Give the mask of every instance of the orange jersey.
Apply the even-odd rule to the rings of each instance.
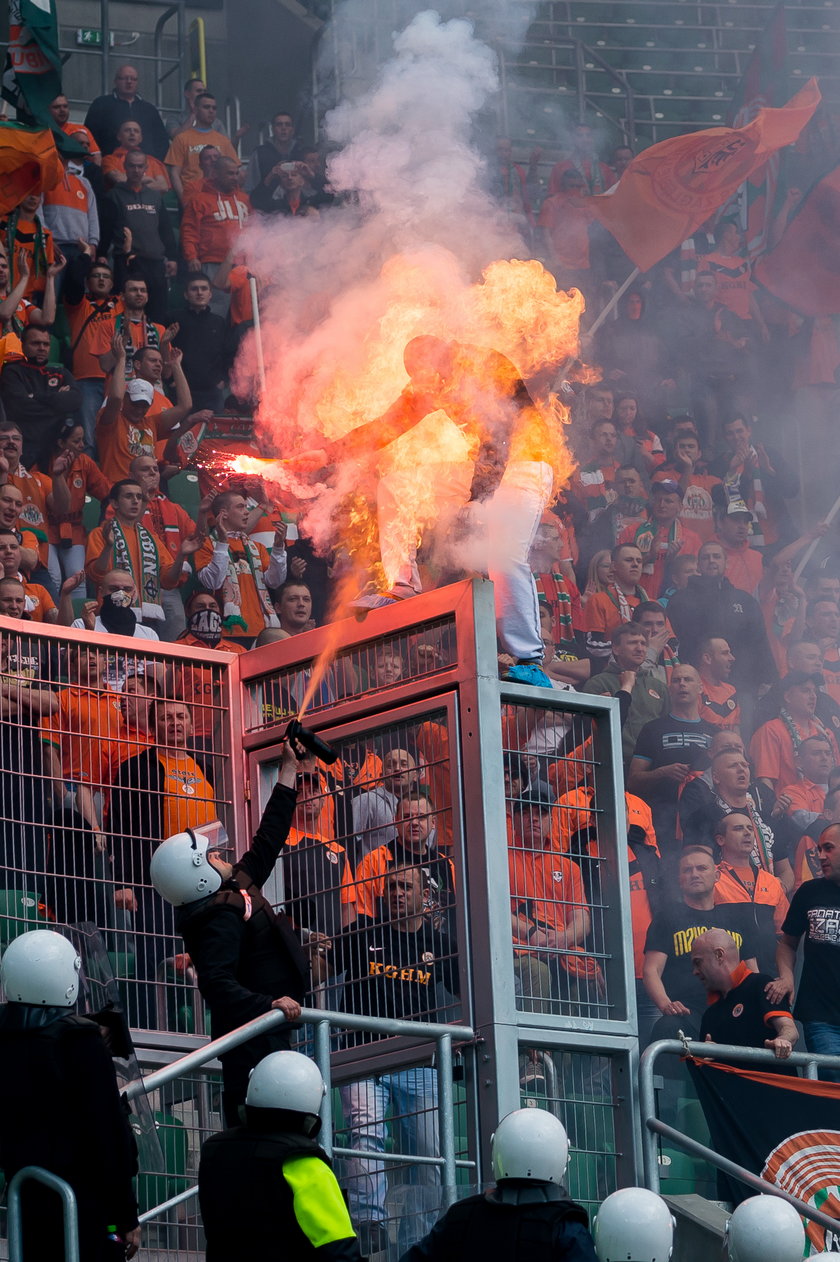
[[[702,691],[700,697],[700,718],[716,726],[723,728],[737,727],[740,720],[740,709],[733,686],[725,683],[715,684],[701,675]]]
[[[756,778],[770,780],[776,790],[781,786],[794,783],[798,779],[793,741],[785,723],[780,717],[760,726],[754,734],[750,746],[750,757],[754,765]],[[835,765],[840,761],[840,754],[833,734],[813,721],[797,725],[800,741],[816,735],[825,736],[830,742]]]
[[[87,532],[83,523],[83,512],[87,495],[101,501],[107,498],[112,484],[102,473],[97,465],[87,454],[83,453],[74,458],[73,465],[65,476],[70,495],[70,510],[64,517],[56,518],[53,514],[49,514],[47,531],[49,542],[55,546],[59,546],[62,537],[67,537],[68,528],[70,541],[74,545],[84,545],[87,538]],[[62,524],[66,532],[62,536]]]
[[[597,592],[590,596],[583,609],[584,630],[598,632],[605,637],[623,622],[631,619],[622,617],[622,604],[612,588],[608,591]],[[647,594],[637,587],[636,593],[624,596],[627,608],[630,612],[647,598]]]
[[[257,636],[266,626],[266,613],[257,586],[246,557],[244,541],[230,537],[227,541],[229,550],[232,555],[230,565],[236,567],[241,601],[240,616],[246,627],[237,626],[236,634],[247,636]],[[255,542],[263,574],[270,566],[270,555],[262,544]],[[196,560],[194,567],[196,574],[202,566]],[[221,592],[217,592],[217,596],[222,599]]]
[[[233,327],[240,324],[253,322],[253,307],[250,284],[247,268],[243,266],[237,266],[232,269],[229,276],[229,285],[231,298],[230,309],[230,320]]]
[[[175,754],[158,748],[157,756],[164,769],[163,792],[163,835],[167,837],[190,828],[197,828],[218,818],[218,814],[212,787],[193,758],[183,753]]]
[[[734,587],[752,595],[756,593],[763,575],[762,554],[747,545],[729,545],[717,538],[727,557],[726,577]]]
[[[95,332],[91,337],[89,346],[90,354],[97,357],[109,354],[118,325],[124,335],[128,333],[129,343],[127,348],[126,379],[130,380],[133,375],[133,354],[146,345],[159,346],[164,333],[164,327],[143,317],[138,320],[129,318],[124,312],[115,310],[102,320],[93,322]]]
[[[90,531],[86,547],[86,572],[91,581],[96,584],[101,576],[93,568],[94,563],[101,554],[104,546],[103,527],[99,526]],[[123,531],[138,592],[142,589],[143,575],[137,529],[132,526],[124,526]],[[164,542],[150,531],[158,552],[158,568],[162,588],[174,588],[178,586],[178,581],[164,580],[165,571],[171,566],[174,558]]]
[[[42,585],[24,582],[24,586],[26,601],[26,611],[31,621],[39,623],[46,622],[48,614],[56,610],[56,606],[49,592]]]
[[[778,794],[779,797],[786,797],[790,798],[790,804],[786,809],[786,814],[791,815],[797,811],[813,812],[819,816],[823,809],[826,791],[826,787],[807,780],[800,779],[795,783],[782,787]]]
[[[104,423],[100,412],[95,429],[100,468],[110,485],[128,477],[132,460],[137,456],[154,456],[158,435],[156,419],[148,415],[139,423],[129,420],[122,411],[116,420],[109,424]]]
[[[55,248],[52,234],[48,228],[39,222],[19,218],[17,223],[14,244],[14,253],[24,250],[28,256],[29,270],[29,277],[21,297],[31,299],[33,295],[43,293],[46,283],[46,266],[55,262]],[[42,236],[46,265],[42,258],[36,272],[35,259],[36,238],[39,230]],[[10,256],[10,269],[12,273],[10,287],[17,283],[17,269]],[[5,238],[8,252],[8,236]]]
[[[97,353],[94,348],[102,345],[101,324],[107,324],[112,339],[114,331],[114,317],[123,312],[122,298],[109,296],[94,303],[86,293],[80,302],[74,305],[65,304],[70,334],[70,344],[73,348],[73,374],[76,379],[95,379],[104,381],[106,375],[99,362],[98,353],[105,353],[102,349]]]
[[[199,160],[200,152],[208,145],[212,145],[219,149],[222,156],[230,158],[238,164],[239,158],[229,139],[223,134],[214,129],[202,130],[192,127],[183,130],[173,137],[165,158],[166,166],[173,166],[179,169],[182,182],[185,187],[202,178]]]
[[[59,705],[59,712],[48,717],[42,724],[43,731],[54,738],[60,750],[62,773],[67,780],[75,784],[86,784],[97,788],[108,783],[110,758],[115,742],[124,729],[119,694],[107,690],[73,687],[60,690],[56,695]],[[126,751],[125,757],[132,756]]]
[[[38,540],[38,555],[40,564],[46,566],[48,562],[48,519],[47,500],[52,492],[52,479],[39,471],[23,471],[23,467],[19,466],[17,472],[8,474],[7,482],[20,490],[25,500],[18,517],[19,529],[29,531]]]

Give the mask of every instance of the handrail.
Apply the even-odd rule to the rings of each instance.
[[[642,1137],[645,1186],[656,1193],[660,1192],[659,1161],[655,1135],[661,1135],[685,1150],[708,1161],[713,1166],[759,1192],[777,1196],[791,1204],[803,1216],[836,1233],[838,1229],[838,1220],[831,1217],[662,1121],[656,1117],[656,1097],[654,1083],[654,1066],[660,1055],[667,1054],[719,1060],[736,1060],[778,1065],[778,1060],[770,1049],[673,1039],[656,1041],[648,1046],[642,1054],[639,1065],[639,1100],[643,1131]],[[840,1069],[840,1056],[805,1052],[795,1052],[785,1059],[785,1065],[803,1065],[809,1078],[816,1078],[820,1066]]]
[[[304,1009],[297,1020],[314,1026],[315,1059],[324,1080],[326,1089],[320,1113],[322,1125],[322,1145],[329,1156],[360,1157],[377,1161],[410,1162],[441,1167],[444,1209],[454,1202],[456,1195],[456,1171],[460,1168],[475,1168],[475,1161],[456,1158],[452,1082],[452,1039],[465,1043],[474,1039],[474,1031],[468,1026],[367,1017],[321,1009]],[[438,1115],[440,1156],[434,1157],[335,1147],[332,1141],[332,1117],[330,1047],[330,1030],[333,1025],[346,1029],[354,1029],[387,1035],[416,1037],[437,1043]],[[184,1076],[255,1037],[287,1022],[283,1011],[273,1010],[214,1040],[127,1086],[124,1095],[127,1100],[156,1089]],[[196,1195],[198,1187],[191,1187],[145,1212],[139,1221],[148,1222]]]
[[[267,1033],[275,1027],[286,1023],[286,1017],[278,1008],[262,1015],[174,1061],[142,1079],[133,1081],[124,1091],[125,1098],[130,1101],[142,1092],[149,1092],[169,1083],[257,1036]],[[328,1010],[303,1008],[297,1021],[309,1024],[317,1023],[338,1025],[343,1028],[374,1032],[395,1036],[419,1036],[427,1041],[438,1040],[444,1036],[454,1036],[465,1042],[474,1040],[474,1030],[466,1026],[407,1021],[389,1018],[372,1018]]]
[[[8,1218],[8,1245],[10,1262],[23,1262],[23,1229],[20,1202],[20,1189],[22,1184],[28,1181],[38,1182],[55,1191],[61,1197],[65,1262],[80,1262],[77,1203],[73,1190],[65,1180],[38,1166],[25,1166],[14,1175],[9,1185],[7,1198]]]

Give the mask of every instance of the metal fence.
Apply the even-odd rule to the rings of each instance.
[[[98,927],[143,1058],[194,1046],[210,1028],[170,913],[148,884],[148,859],[161,837],[219,815],[242,854],[276,780],[286,722],[309,693],[307,721],[338,750],[337,762],[303,764],[294,825],[266,892],[291,915],[304,938],[316,933],[322,959],[309,1002],[311,1006],[365,1017],[462,1024],[480,1031],[480,1043],[464,1055],[457,1086],[463,1129],[459,1151],[482,1172],[497,1119],[527,1099],[563,1117],[582,1156],[575,1192],[592,1207],[615,1186],[634,1181],[637,1166],[635,1007],[617,707],[611,700],[502,682],[498,678],[492,585],[479,581],[459,584],[234,657],[155,643],[0,621],[2,708],[0,712],[0,811],[6,854],[0,925],[3,942],[32,924],[89,922]],[[372,1191],[367,1171],[356,1180],[374,1203],[384,1195],[381,1169],[396,1135],[421,1157],[427,1129],[409,1097],[428,1067],[427,1053],[417,1041],[355,1032],[333,1037],[331,1051],[347,1138],[377,1153]],[[203,1094],[158,1108],[170,1190],[195,1156],[208,1116],[216,1126],[216,1085],[204,1083]],[[389,1125],[367,1125],[364,1112],[382,1110],[377,1079],[398,1073],[407,1075],[388,1101]],[[183,1235],[177,1207],[168,1227]]]

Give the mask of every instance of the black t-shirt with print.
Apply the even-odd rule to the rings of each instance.
[[[358,1015],[413,1020],[450,1019],[451,1013],[440,1014],[440,985],[451,995],[457,995],[459,987],[458,963],[454,941],[434,927],[431,917],[426,916],[418,931],[405,931],[397,924],[361,917],[332,943],[330,966],[335,975],[345,973],[342,1010]],[[364,1042],[376,1036],[360,1034],[347,1042]]]
[[[680,902],[667,905],[653,919],[647,933],[645,950],[660,952],[668,957],[662,975],[662,983],[669,998],[673,1001],[678,1000],[696,1014],[704,1013],[707,1001],[705,987],[692,973],[691,955],[694,940],[701,934],[712,928],[722,929],[730,934],[738,944],[742,960],[754,958],[756,953],[755,932],[748,904],[721,904],[709,910],[698,910]]]
[[[803,883],[794,895],[782,928],[783,933],[796,937],[804,937],[804,961],[802,975],[793,1014],[800,1021],[817,1021],[840,1025],[840,885],[821,877]]]
[[[634,757],[644,758],[649,764],[647,770],[655,770],[674,763],[686,763],[692,769],[706,767],[708,763],[707,752],[717,729],[703,720],[686,721],[670,714],[647,723],[640,733],[634,751]],[[656,787],[656,798],[665,801],[676,800],[678,785],[676,781],[664,781]]]

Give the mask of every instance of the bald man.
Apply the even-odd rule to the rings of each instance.
[[[642,798],[651,808],[660,852],[673,869],[679,851],[676,842],[676,821],[679,790],[695,770],[706,765],[708,752],[717,729],[700,717],[702,681],[695,667],[684,664],[673,668],[668,686],[669,710],[667,715],[649,722],[640,732],[628,771],[628,790]]]
[[[798,1040],[798,1031],[787,1005],[773,1003],[766,993],[774,979],[764,974],[752,972],[740,959],[738,947],[733,938],[723,930],[712,929],[696,937],[692,950],[692,971],[707,990],[708,1005],[701,1021],[700,1036],[702,1041],[748,1047],[764,1047],[773,1051],[778,1060],[787,1060]]]

